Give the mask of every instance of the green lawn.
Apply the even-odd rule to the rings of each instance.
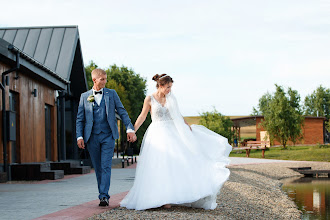
[[[308,161],[317,161],[330,162],[330,145],[320,145],[316,146],[291,146],[286,149],[284,149],[281,147],[271,148],[265,152],[265,159],[278,159],[285,160]],[[246,157],[246,151],[244,150],[239,151],[237,150],[233,150],[230,155],[230,156],[235,157]],[[250,157],[253,158],[261,158],[262,152],[261,150],[251,150]]]

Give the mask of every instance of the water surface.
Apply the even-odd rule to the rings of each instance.
[[[311,219],[330,220],[330,178],[307,178],[291,178],[283,180],[283,184],[282,188],[288,195],[297,205],[303,213],[303,219]]]

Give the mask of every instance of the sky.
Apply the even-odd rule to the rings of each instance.
[[[260,97],[267,92],[274,93],[276,84],[297,90],[302,100],[319,86],[330,87],[330,0],[190,0],[168,0],[164,1],[150,0],[96,0],[92,1],[82,0],[21,0],[9,1],[1,1],[0,27],[78,25],[84,62],[86,66],[92,60],[102,69],[114,64],[131,68],[147,80],[147,94],[153,93],[156,89],[152,77],[156,74],[166,73],[174,79],[173,92],[177,98],[183,116],[197,116],[203,112],[215,109],[222,114],[230,116],[239,115],[244,116],[252,113],[252,108],[257,105]]]

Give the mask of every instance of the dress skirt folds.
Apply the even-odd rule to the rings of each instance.
[[[183,122],[177,114],[179,112],[175,98],[173,95],[167,97],[165,106],[163,106],[151,95],[151,111],[152,121],[144,136],[142,144],[133,187],[121,203],[121,206],[130,209],[142,210],[159,207],[165,204],[176,204],[207,209],[215,209],[217,205],[216,202],[216,197],[225,181],[229,178],[230,172],[225,166],[229,164],[228,156],[232,148],[228,143],[227,139],[200,125],[191,125],[192,131]]]

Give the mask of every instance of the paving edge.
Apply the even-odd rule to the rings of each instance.
[[[99,200],[95,200],[88,202],[75,206],[65,209],[49,214],[36,218],[34,220],[64,219],[77,220],[86,219],[96,214],[99,214],[120,206],[120,203],[125,196],[127,195],[128,191],[120,193],[111,196],[108,207],[102,207],[98,206],[99,202]]]

